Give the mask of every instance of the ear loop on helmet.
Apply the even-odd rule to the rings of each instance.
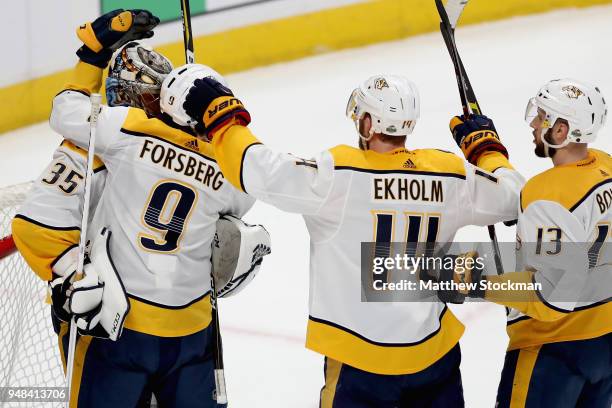
[[[353,90],[353,91],[347,103],[346,114],[353,122],[357,131],[359,138],[359,147],[364,150],[368,150],[368,143],[372,138],[374,133],[372,128],[370,129],[368,137],[364,137],[361,132],[360,126],[360,122],[363,117],[364,113],[360,116],[357,112],[359,105],[357,102],[358,88]]]
[[[546,122],[550,125],[542,128],[548,129],[541,137],[544,148],[544,153],[545,157],[552,157],[551,153],[551,149],[557,150],[566,147],[570,142],[569,135],[566,135],[566,138],[563,143],[556,145],[552,143],[552,135],[554,124],[551,127],[550,124],[552,122],[552,118],[547,113],[546,118]],[[555,118],[555,123],[556,123],[559,118]],[[547,139],[550,138],[550,140]]]
[[[363,116],[359,118],[356,118],[354,121],[359,138],[360,142],[360,146],[364,150],[369,150],[369,142],[373,137],[375,132],[374,131],[373,126],[371,126],[369,132],[368,131],[369,136],[367,137],[363,136],[360,127],[361,120]]]

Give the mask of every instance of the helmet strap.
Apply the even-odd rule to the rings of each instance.
[[[359,147],[363,150],[368,150],[369,148],[369,142],[372,138],[374,135],[374,131],[373,127],[370,128],[367,137],[363,135],[361,128],[361,120],[359,119],[354,120],[354,121],[359,137]]]
[[[565,147],[571,142],[568,136],[561,144],[553,144],[552,139],[552,134],[553,128],[549,128],[547,132],[542,136],[542,142],[544,146],[544,153],[546,157],[552,158],[558,149],[561,149]]]

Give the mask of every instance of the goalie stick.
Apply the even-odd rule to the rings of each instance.
[[[455,28],[459,18],[468,2],[468,0],[448,0],[446,6],[443,5],[442,0],[435,0],[436,6],[441,19],[440,30],[453,63],[464,115],[467,118],[471,112],[475,114],[482,114],[479,104],[456,46],[455,37]],[[493,246],[495,262],[497,271],[500,275],[504,273],[500,250],[494,225],[487,226],[490,239]]]
[[[214,367],[215,389],[215,393],[213,397],[218,404],[227,404],[227,398],[226,385],[224,373],[224,367],[222,341],[220,330],[219,316],[215,282],[213,274],[211,269],[211,292],[210,297],[211,301],[212,317],[215,333],[215,340],[213,346],[213,352],[215,356]],[[195,58],[192,33],[191,18],[189,4],[189,0],[180,0],[181,6],[181,11],[183,23],[183,33],[186,63],[190,64],[195,62]]]
[[[94,93],[90,95],[91,106],[90,117],[90,136],[88,148],[86,176],[84,182],[84,194],[82,210],[82,219],[80,233],[79,248],[75,281],[82,279],[85,255],[85,250],[87,239],[87,230],[89,215],[89,205],[91,193],[91,187],[93,176],[93,168],[95,144],[97,125],[101,107],[101,94]],[[74,368],[74,362],[77,338],[77,327],[74,315],[70,322],[70,328],[67,363],[67,372],[66,376],[68,391],[68,400],[65,407],[69,408],[72,395],[72,380]]]

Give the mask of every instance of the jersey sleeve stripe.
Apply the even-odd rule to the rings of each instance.
[[[241,188],[243,192],[247,193],[246,187],[245,187],[243,178],[244,162],[246,155],[247,151],[252,147],[254,146],[261,145],[262,144],[258,142],[254,142],[246,147],[243,153],[241,158],[240,169],[240,188]]]
[[[67,140],[63,140],[60,146],[79,154],[86,159],[88,155],[86,150],[79,147],[75,145],[71,142]],[[94,173],[104,170],[105,166],[101,159],[97,156],[94,156],[94,166],[93,164]]]
[[[595,190],[604,185],[610,183],[612,183],[612,178],[605,180],[595,185],[575,204],[571,207],[569,209],[570,212],[572,212],[582,204]]]
[[[17,214],[14,218],[21,219],[25,221],[44,228],[59,231],[80,231],[80,227],[74,226],[64,227],[60,227],[48,225],[30,218],[21,214]]]
[[[490,174],[478,169],[475,169],[475,173],[476,175],[487,179],[491,181],[496,183],[498,182],[498,178]]]
[[[247,127],[236,125],[229,127],[226,131],[215,136],[213,140],[216,156],[219,160],[221,170],[224,176],[233,186],[246,192],[243,174],[247,150],[248,151],[251,147],[262,144],[251,132]]]
[[[67,253],[74,248],[78,247],[79,245],[75,243],[75,244],[72,245],[68,247],[64,250],[51,262],[50,267],[53,268],[58,261],[60,259]]]

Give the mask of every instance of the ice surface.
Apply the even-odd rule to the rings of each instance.
[[[408,142],[410,148],[433,147],[459,152],[447,131],[449,118],[461,112],[452,66],[440,34],[434,33],[413,38],[324,55],[227,76],[231,86],[253,115],[252,129],[261,140],[274,148],[306,157],[337,144],[355,144],[357,137],[352,124],[343,114],[350,91],[362,80],[377,73],[402,73],[417,83],[421,93],[421,119]],[[238,297],[221,301],[228,393],[232,407],[317,407],[319,390],[323,383],[323,357],[304,349],[308,298],[308,236],[300,217],[258,203],[246,217],[250,221],[265,224],[273,238],[273,254],[266,259],[259,277]],[[515,166],[528,177],[550,167],[551,162],[533,157],[532,134],[522,119],[526,102],[546,80],[568,76],[596,83],[612,102],[612,51],[609,43],[612,36],[612,6],[578,10],[568,9],[552,13],[457,29],[458,46],[484,112],[493,118]],[[462,342],[463,356],[462,370],[467,406],[471,408],[493,407],[506,344],[504,309],[495,305],[476,304],[454,308],[468,327]],[[43,170],[60,140],[45,123],[0,136],[0,186],[31,180]],[[593,147],[612,151],[612,126],[608,124]],[[485,228],[467,228],[458,235],[465,240],[487,240]],[[515,229],[498,226],[500,240],[513,241]]]

